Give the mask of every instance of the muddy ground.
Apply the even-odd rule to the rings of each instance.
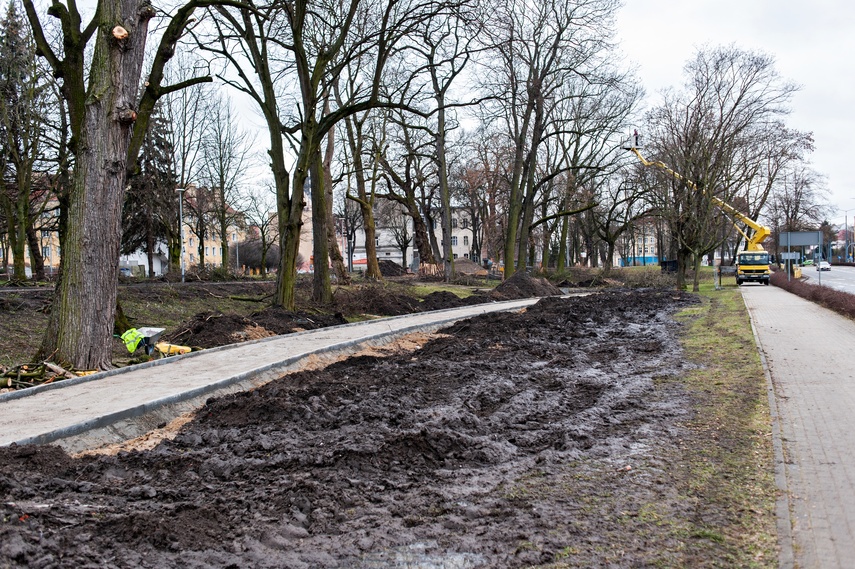
[[[210,400],[176,436],[151,450],[72,458],[54,446],[0,448],[0,567],[245,567],[328,568],[621,567],[714,565],[716,542],[699,537],[674,540],[673,520],[658,517],[664,507],[690,526],[718,513],[682,503],[681,449],[692,445],[692,433],[683,426],[691,413],[692,400],[673,376],[685,368],[671,315],[695,298],[668,290],[616,290],[575,298],[545,298],[522,314],[490,314],[452,325],[418,350],[385,357],[355,357],[318,371],[295,373],[248,393]]]

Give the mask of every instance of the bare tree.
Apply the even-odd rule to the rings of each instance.
[[[44,269],[41,249],[38,245],[34,224],[45,203],[44,178],[41,192],[34,192],[34,176],[38,175],[36,168],[41,157],[47,117],[50,78],[37,60],[35,43],[16,2],[12,0],[8,5],[5,16],[0,25],[0,121],[0,205],[4,213],[6,234],[12,251],[14,278],[22,281],[27,278],[25,271],[25,252],[29,250],[34,279],[44,279]]]
[[[353,271],[353,255],[356,236],[359,229],[362,228],[363,218],[359,206],[352,200],[347,197],[351,192],[339,193],[335,208],[335,216],[342,226],[341,231],[345,238],[347,245],[347,262],[349,271]]]
[[[402,267],[407,269],[407,253],[413,241],[413,237],[410,228],[411,219],[402,209],[400,205],[393,201],[384,200],[380,200],[377,206],[377,216],[378,224],[390,233],[392,238],[402,255]]]
[[[523,264],[528,251],[528,242],[538,190],[538,159],[542,142],[549,134],[548,129],[561,125],[554,118],[557,103],[562,96],[561,87],[572,77],[593,75],[608,45],[611,18],[617,4],[612,0],[585,0],[569,2],[554,0],[543,2],[508,0],[496,4],[485,26],[496,60],[484,78],[484,86],[492,91],[495,103],[489,110],[495,120],[503,124],[514,151],[509,187],[510,191],[504,247],[505,276],[516,272],[516,260]]]
[[[649,139],[656,155],[680,175],[679,179],[662,171],[659,207],[667,221],[678,264],[678,287],[685,287],[685,272],[690,263],[695,269],[694,290],[698,290],[699,269],[702,257],[717,248],[723,238],[719,227],[730,221],[715,203],[713,197],[737,207],[745,214],[749,214],[745,192],[752,187],[767,188],[766,184],[752,183],[770,152],[779,152],[779,145],[763,145],[759,142],[771,135],[770,128],[780,129],[780,118],[788,113],[787,105],[796,87],[778,77],[772,57],[731,47],[703,48],[686,67],[687,83],[683,91],[667,93],[662,105],[647,115],[651,130]]]
[[[396,112],[391,115],[391,123],[396,129],[390,129],[388,144],[378,158],[384,175],[387,180],[385,198],[396,201],[403,207],[412,220],[415,246],[421,264],[435,265],[441,256],[436,242],[432,213],[438,186],[430,182],[437,179],[434,168],[436,163],[432,155],[430,135],[427,129],[416,126],[414,121],[403,112]]]
[[[210,191],[209,215],[219,239],[222,253],[221,266],[229,268],[229,228],[235,226],[241,217],[240,212],[234,207],[238,200],[240,183],[250,160],[249,134],[238,126],[231,102],[217,93],[210,101],[210,111],[203,141],[203,162],[201,168],[201,179]]]
[[[266,275],[268,263],[267,264],[268,253],[278,240],[276,216],[275,187],[270,181],[260,187],[253,187],[245,189],[241,203],[241,209],[248,227],[248,240],[257,241],[260,249],[260,268],[262,276]]]
[[[211,87],[203,83],[192,83],[193,78],[207,73],[207,66],[187,52],[182,51],[176,57],[175,64],[165,74],[168,81],[174,84],[190,82],[187,87],[166,93],[163,97],[163,113],[169,125],[170,146],[173,150],[173,168],[176,178],[177,193],[176,200],[185,200],[188,191],[192,192],[192,188],[202,184],[200,177],[202,162],[203,138],[209,114],[209,94]],[[179,273],[183,247],[181,237],[183,220],[178,219],[180,208],[176,206],[176,210],[163,225],[167,231],[167,246],[169,250],[169,272]],[[189,203],[188,210],[192,211]]]

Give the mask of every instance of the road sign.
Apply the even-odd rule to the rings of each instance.
[[[798,252],[785,252],[780,254],[781,259],[784,260],[796,260],[800,259],[801,254]]]
[[[779,234],[779,245],[784,247],[791,246],[810,246],[822,244],[822,233],[818,231],[812,231],[808,232],[783,232]]]

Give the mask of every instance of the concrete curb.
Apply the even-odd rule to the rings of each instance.
[[[136,437],[148,432],[156,425],[169,421],[194,408],[201,407],[206,399],[212,396],[247,390],[264,384],[288,372],[298,371],[310,356],[318,356],[331,361],[337,356],[350,354],[367,347],[385,344],[395,339],[418,331],[431,332],[455,322],[491,312],[522,310],[540,300],[536,298],[484,304],[490,310],[460,314],[461,310],[477,309],[479,305],[437,311],[432,313],[436,318],[426,323],[418,323],[334,343],[315,349],[305,350],[282,359],[172,395],[115,411],[104,413],[86,420],[9,442],[3,444],[37,444],[58,443],[69,451],[78,451]],[[66,388],[120,374],[168,364],[192,357],[197,357],[255,344],[261,346],[268,342],[308,335],[319,332],[313,330],[261,339],[163,359],[10,393],[0,397],[0,403],[35,396],[50,390]],[[379,322],[396,322],[415,315],[404,315],[380,320],[346,324],[332,328],[355,328]]]
[[[0,403],[11,400],[37,395],[45,391],[66,388],[80,384],[98,380],[132,371],[169,364],[184,359],[203,356],[231,349],[237,346],[245,346],[281,340],[285,336],[292,338],[316,333],[318,329],[315,329],[247,341],[239,344],[231,344],[169,357],[124,367],[73,378],[53,383],[40,385],[7,393],[0,394]],[[376,321],[365,321],[338,325],[330,328],[337,328],[358,327],[370,322],[376,322],[380,321],[389,322],[413,317],[413,313],[399,316],[385,317]],[[494,306],[504,304],[517,304],[519,300],[484,303],[484,306]],[[431,313],[440,314],[447,313],[459,310],[459,307],[434,311]],[[471,305],[463,308],[471,308],[479,305]]]

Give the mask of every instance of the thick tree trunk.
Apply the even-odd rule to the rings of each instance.
[[[7,213],[7,235],[11,250],[13,262],[13,278],[17,281],[22,281],[26,280],[26,264],[25,260],[26,242],[26,236],[24,228],[17,220],[17,216],[15,210],[10,208]]]
[[[446,127],[444,101],[443,95],[438,92],[436,81],[434,78],[434,86],[437,91],[436,99],[438,104],[437,132],[435,139],[437,155],[437,163],[439,178],[441,206],[441,220],[443,236],[442,253],[444,268],[445,281],[450,283],[454,276],[454,263],[452,245],[452,221],[451,202],[446,155]]]
[[[320,151],[313,143],[309,158],[311,175],[311,188],[313,231],[313,250],[315,258],[313,280],[313,300],[320,303],[327,304],[332,303],[332,295],[330,279],[328,229],[327,225],[329,204],[327,202],[327,194],[324,187],[323,172]]]
[[[288,195],[287,174],[277,180],[277,195],[279,223],[279,271],[276,277],[276,304],[288,310],[294,310],[295,303],[294,288],[297,278],[297,257],[300,247],[300,230],[303,225],[303,193],[302,186],[298,191],[296,179],[294,183],[294,195]],[[278,178],[274,170],[274,179]]]
[[[135,117],[131,112],[138,91],[149,18],[154,14],[150,7],[137,0],[112,0],[101,2],[98,15],[100,22],[89,77],[89,87],[69,204],[67,231],[63,246],[63,269],[61,281],[56,291],[50,323],[40,353],[74,369],[107,369],[111,367],[112,336],[117,294],[118,264],[121,235],[121,211],[124,197],[130,129]],[[118,40],[113,34],[113,27],[119,24],[130,33],[128,38]]]

